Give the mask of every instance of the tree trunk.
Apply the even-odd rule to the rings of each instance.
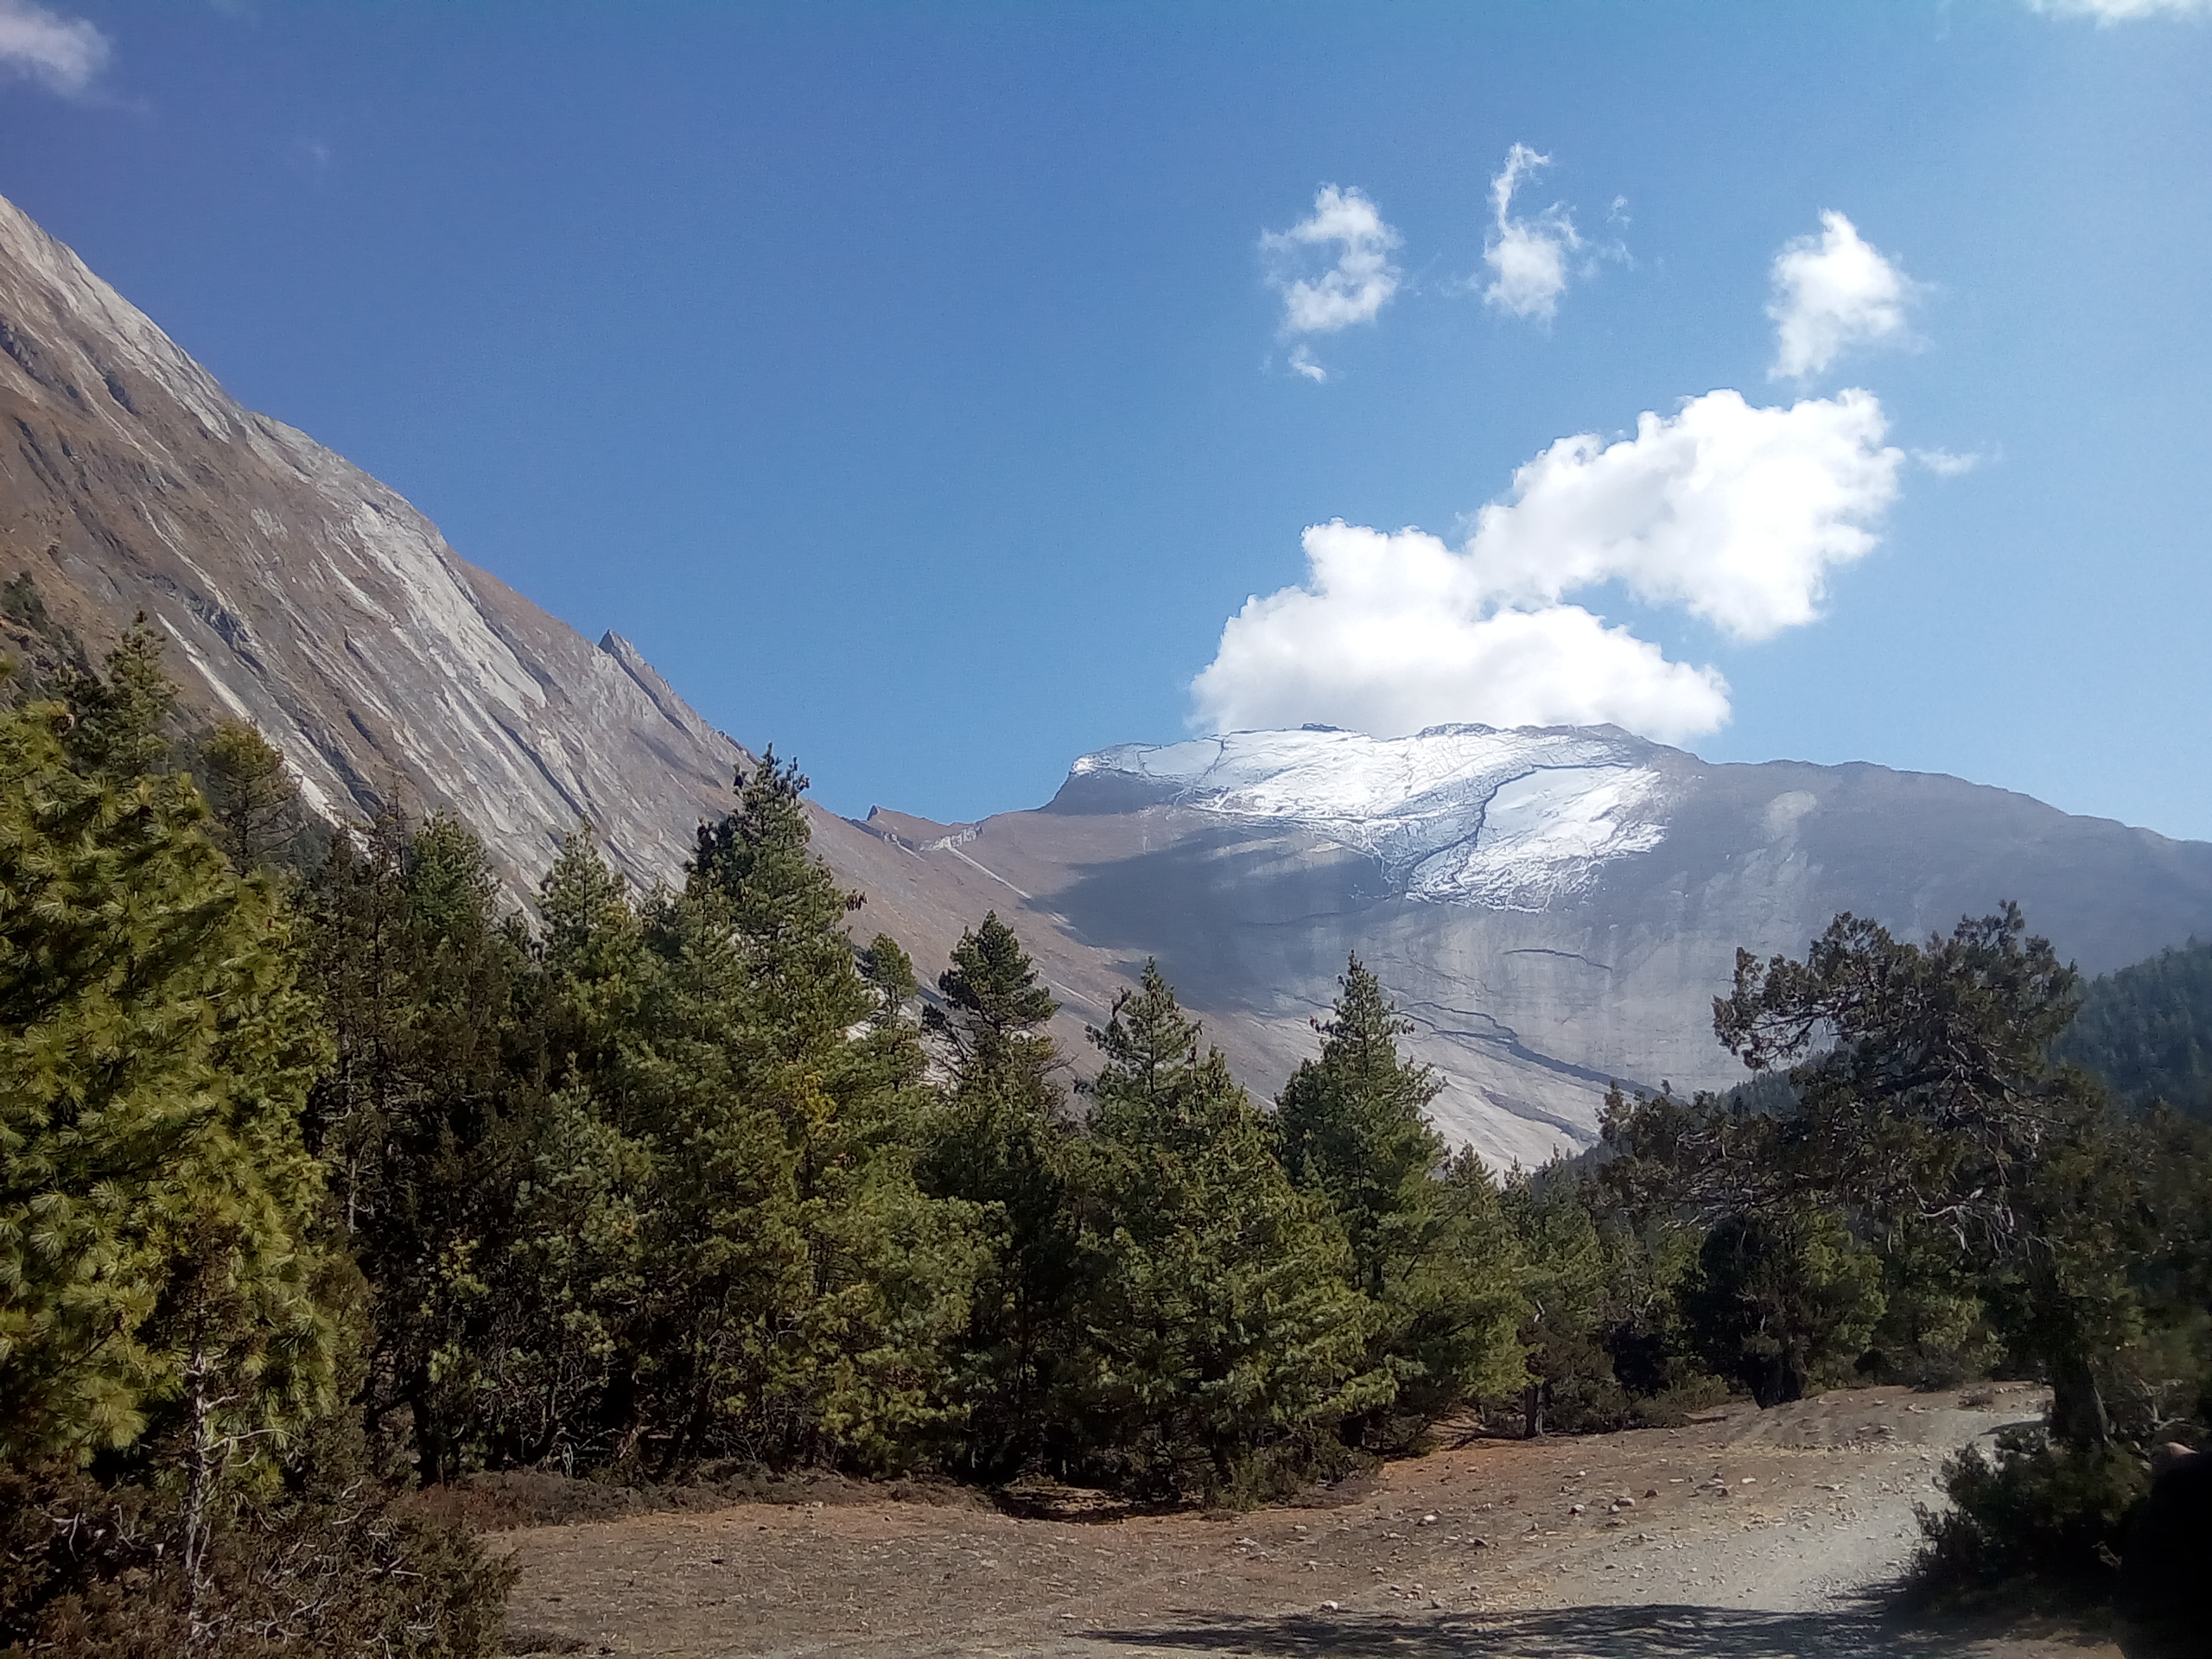
[[[201,1610],[206,1575],[206,1556],[210,1530],[209,1515],[217,1479],[217,1443],[214,1422],[215,1402],[211,1398],[210,1380],[213,1366],[202,1338],[197,1338],[185,1375],[190,1426],[185,1451],[186,1482],[183,1501],[181,1565],[185,1579],[188,1638],[195,1647],[202,1637]]]
[[[2054,1440],[2076,1449],[2088,1449],[2105,1445],[2110,1439],[2110,1421],[2094,1370],[2079,1344],[2069,1342],[2053,1354],[2050,1363],[2050,1380],[2053,1392],[2050,1416],[2050,1433]]]

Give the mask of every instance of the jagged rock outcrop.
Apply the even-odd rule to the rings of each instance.
[[[296,430],[242,408],[156,326],[13,206],[0,200],[0,495],[8,577],[29,569],[54,617],[98,643],[144,612],[171,640],[170,663],[200,714],[250,719],[287,753],[310,805],[333,821],[365,817],[381,807],[453,810],[483,833],[518,883],[528,881],[579,817],[598,825],[623,868],[642,880],[677,868],[698,817],[723,802],[739,748],[688,709],[627,643],[610,634],[596,646],[455,555],[429,521],[390,489]]]

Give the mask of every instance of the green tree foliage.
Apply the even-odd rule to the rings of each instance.
[[[239,871],[268,868],[309,874],[328,851],[329,837],[312,826],[281,752],[252,727],[240,721],[221,722],[188,746],[182,767],[192,774],[210,810],[210,836]]]
[[[1706,1236],[1685,1310],[1708,1366],[1744,1387],[1763,1408],[1796,1401],[1811,1387],[1845,1378],[1864,1350],[1885,1308],[1879,1260],[1853,1238],[1839,1212],[1807,1205],[1791,1211],[1726,1217]]]
[[[168,756],[170,745],[163,731],[175,707],[175,690],[162,666],[162,638],[141,613],[106,658],[105,676],[74,664],[63,664],[54,688],[70,715],[62,727],[63,751],[72,769],[85,777],[120,782],[155,772]]]
[[[1283,1161],[1294,1183],[1327,1200],[1345,1231],[1352,1285],[1375,1306],[1376,1323],[1366,1363],[1392,1381],[1393,1397],[1346,1425],[1353,1438],[1380,1447],[1406,1447],[1440,1418],[1474,1397],[1513,1388],[1522,1374],[1515,1332],[1523,1308],[1516,1283],[1518,1253],[1496,1187],[1471,1154],[1452,1160],[1426,1112],[1441,1087],[1433,1071],[1399,1056],[1395,1039],[1413,1028],[1389,1005],[1378,982],[1355,956],[1350,961],[1331,1020],[1316,1022],[1323,1039],[1319,1057],[1300,1065],[1278,1099],[1276,1119]]]
[[[2010,906],[1915,947],[1864,921],[1840,916],[1802,960],[1739,958],[1733,994],[1715,1002],[1716,1033],[1758,1072],[1788,1068],[1788,1091],[1761,1107],[1748,1098],[1616,1102],[1605,1133],[1615,1158],[1600,1178],[1624,1200],[1709,1229],[1695,1314],[1715,1363],[1772,1366],[1767,1392],[1866,1341],[1866,1370],[1951,1382],[2000,1344],[2007,1362],[2051,1383],[2048,1423],[2007,1438],[1994,1459],[1957,1459],[1944,1475],[1955,1508],[1927,1518],[1929,1573],[1958,1578],[2042,1570],[2059,1556],[2081,1567],[2093,1543],[2109,1548],[2138,1477],[2134,1458],[2157,1438],[2202,1434],[2212,1360],[2206,1338],[2208,1144],[2202,1129],[2168,1112],[2125,1116],[2086,1073],[2050,1058],[2075,1008],[2077,979]]]
[[[1722,1042],[1755,1071],[1789,1066],[1799,1107],[1787,1118],[1773,1118],[1767,1179],[1843,1195],[1883,1214],[1939,1224],[1990,1245],[2015,1231],[2014,1190],[2050,1137],[2072,1119],[2054,1094],[2048,1049],[2074,1015],[2078,978],[2043,938],[2030,938],[2017,906],[1916,946],[1869,921],[1840,915],[1801,963],[1778,956],[1764,964],[1739,950],[1732,994],[1715,1001],[1715,1029]]]
[[[2023,1342],[2031,1331],[2056,1393],[2054,1421],[2068,1438],[2099,1441],[2108,1427],[2093,1366],[2088,1309],[2098,1299],[2081,1275],[2094,1255],[2069,1241],[2109,1203],[2082,1214],[2057,1196],[2053,1183],[2101,1137],[2102,1101],[2077,1074],[2053,1069],[2047,1052],[2073,1014],[2076,977],[2010,906],[1915,947],[1869,921],[1840,916],[1802,962],[1739,954],[1733,993],[1715,1001],[1715,1033],[1756,1072],[1787,1067],[1792,1097],[1785,1110],[1761,1113],[1743,1100],[1646,1100],[1611,1112],[1606,1137],[1622,1157],[1605,1179],[1644,1209],[1674,1206],[1710,1227],[1732,1216],[1759,1224],[1768,1242],[1804,1227],[1807,1205],[1842,1209],[1901,1256],[1945,1239],[1958,1268],[1975,1277],[2010,1273],[2021,1287],[2012,1320]]]
[[[1605,1242],[1576,1179],[1557,1166],[1539,1175],[1516,1169],[1505,1185],[1503,1203],[1520,1249],[1524,1308],[1517,1335],[1526,1357],[1522,1402],[1522,1432],[1532,1438],[1559,1426],[1571,1431],[1616,1425],[1625,1411],[1625,1400],[1601,1339],[1609,1264]]]
[[[1147,963],[1140,988],[1120,998],[1108,1027],[1091,1033],[1105,1063],[1094,1087],[1096,1109],[1084,1147],[1086,1391],[1099,1449],[1139,1490],[1159,1493],[1259,1491],[1304,1457],[1347,1415],[1384,1403],[1392,1391],[1387,1374],[1361,1369],[1375,1320],[1373,1304],[1350,1286],[1351,1253],[1326,1205],[1293,1185],[1273,1150],[1271,1127],[1233,1080],[1218,1050],[1198,1052],[1199,1027],[1183,1014],[1156,964]]]
[[[2141,1110],[2158,1100],[2199,1118],[2212,1118],[2212,945],[2193,942],[2184,948],[2168,950],[2142,963],[2097,978],[2084,987],[2080,1011],[2053,1047],[2056,1058],[2078,1065],[2104,1083],[2124,1105]]]
[[[515,1569],[487,1556],[472,1535],[410,1513],[390,1488],[316,1473],[262,1503],[226,1507],[215,1519],[196,1596],[176,1557],[180,1497],[173,1490],[138,1484],[105,1484],[63,1465],[0,1471],[0,1651],[75,1659],[270,1659],[309,1652],[322,1659],[489,1659],[499,1650],[503,1605]]]
[[[1074,1341],[1072,1307],[1077,1291],[1077,1237],[1070,1180],[1072,1135],[1056,1047],[1041,1029],[1058,1010],[1014,932],[993,912],[959,939],[938,985],[943,1003],[928,1010],[925,1021],[944,1052],[951,1084],[927,1134],[920,1173],[929,1192],[980,1206],[990,1248],[989,1263],[976,1287],[963,1347],[964,1459],[973,1471],[1002,1474],[1044,1464],[1065,1426],[1058,1421]]]
[[[454,819],[435,817],[411,834],[392,817],[334,841],[307,898],[303,944],[336,1052],[310,1096],[309,1142],[328,1166],[337,1220],[379,1300],[365,1406],[382,1442],[404,1427],[425,1476],[450,1479],[478,1457],[485,1427],[486,1357],[498,1351],[493,1330],[511,1306],[499,1271],[518,1226],[514,1204],[542,1112],[548,1079],[524,938],[500,920],[490,864],[481,844]]]
[[[322,1054],[309,1003],[297,989],[281,907],[264,881],[237,877],[207,838],[205,810],[183,779],[118,776],[126,756],[150,756],[120,718],[73,756],[69,740],[85,729],[54,704],[35,704],[0,720],[0,1456],[20,1465],[46,1453],[78,1458],[136,1441],[156,1412],[181,1399],[196,1359],[226,1434],[266,1446],[327,1403],[333,1325],[315,1295],[321,1173],[300,1140],[300,1107]]]
[[[668,1473],[704,1456],[775,1462],[812,1457],[878,1468],[906,1459],[952,1414],[953,1334],[965,1324],[978,1249],[971,1207],[923,1193],[912,1167],[930,1105],[918,1031],[862,973],[842,924],[857,902],[811,853],[798,772],[771,757],[740,783],[736,810],[701,831],[688,883],[633,910],[581,839],[547,879],[545,965],[573,1067],[530,1186],[529,1255],[556,1276],[529,1292],[560,1314],[515,1365],[546,1401],[536,1432],[620,1465]],[[581,1420],[557,1402],[591,1397]]]
[[[1323,1039],[1319,1057],[1300,1064],[1278,1098],[1277,1113],[1284,1162],[1294,1179],[1328,1198],[1344,1230],[1360,1289],[1379,1300],[1394,1266],[1410,1254],[1409,1243],[1422,1230],[1435,1174],[1446,1159],[1446,1144],[1428,1122],[1426,1110],[1443,1086],[1430,1068],[1400,1058],[1395,1039],[1413,1029],[1390,1006],[1378,982],[1355,956],[1351,957],[1331,1019],[1315,1022]]]

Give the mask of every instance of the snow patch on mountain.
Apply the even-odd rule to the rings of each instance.
[[[1330,728],[1233,733],[1165,746],[1122,745],[1077,760],[1071,776],[1119,777],[1154,785],[1175,805],[1239,820],[1296,824],[1378,860],[1391,881],[1413,899],[1530,911],[1587,888],[1606,862],[1655,849],[1664,837],[1664,781],[1656,746],[1613,729],[1496,728],[1474,724],[1433,727],[1408,738],[1381,739]]]

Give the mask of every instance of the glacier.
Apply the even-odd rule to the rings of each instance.
[[[1122,779],[1155,789],[1163,801],[1184,809],[1251,823],[1295,825],[1377,861],[1392,887],[1411,899],[1530,912],[1586,890],[1607,862],[1652,850],[1664,840],[1667,789],[1659,747],[1615,728],[1500,728],[1452,723],[1391,739],[1327,728],[1229,733],[1166,745],[1122,744],[1077,760],[1071,776]]]

